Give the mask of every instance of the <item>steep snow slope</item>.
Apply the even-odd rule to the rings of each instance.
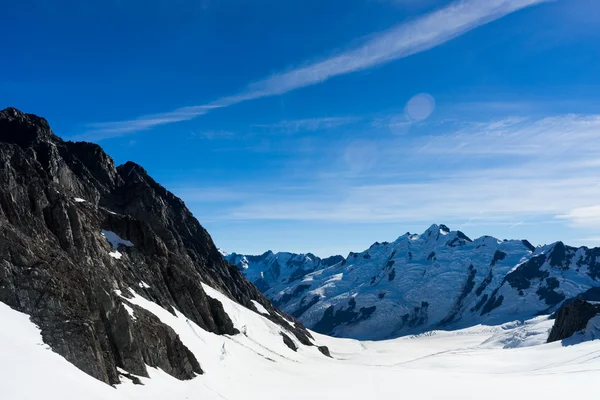
[[[516,319],[527,319],[541,313],[551,313],[564,301],[600,284],[600,265],[596,260],[600,253],[598,249],[572,248],[561,243],[535,248],[529,242],[522,240],[501,240],[487,236],[472,240],[459,231],[452,231],[444,225],[433,225],[421,235],[407,233],[391,243],[376,243],[362,253],[350,253],[346,259],[334,265],[325,265],[295,281],[283,279],[270,285],[264,292],[275,304],[304,323],[309,328],[325,334],[362,339],[381,339],[439,328],[456,329],[481,323],[498,324]],[[253,281],[254,275],[246,274]]]
[[[138,295],[124,301],[152,313],[176,332],[187,347],[203,362],[202,367],[208,372],[191,380],[180,381],[158,369],[148,368],[149,378],[140,377],[141,386],[126,378],[114,389],[86,375],[41,344],[40,332],[25,316],[0,303],[0,320],[10,323],[1,333],[0,352],[3,356],[0,370],[3,398],[18,400],[42,398],[50,400],[102,399],[107,400],[148,400],[279,399],[333,399],[361,400],[368,398],[466,399],[484,396],[488,399],[527,398],[562,399],[590,397],[593,382],[600,372],[600,341],[592,341],[566,347],[560,343],[544,344],[552,323],[543,316],[524,323],[508,323],[501,326],[477,326],[453,332],[437,331],[385,341],[371,342],[332,338],[316,334],[316,339],[330,347],[333,358],[325,358],[313,347],[300,346],[296,353],[282,343],[278,336],[281,328],[257,313],[235,303],[206,285],[205,293],[221,302],[237,328],[246,333],[235,336],[213,334],[203,329],[179,313],[175,315]]]

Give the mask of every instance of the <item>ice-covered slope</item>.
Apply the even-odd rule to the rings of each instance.
[[[296,353],[279,341],[280,327],[257,313],[239,305],[211,288],[204,286],[208,295],[220,301],[236,327],[246,333],[234,336],[222,336],[206,331],[179,313],[175,314],[136,294],[126,301],[135,309],[151,313],[176,332],[183,342],[197,357],[208,372],[191,380],[181,381],[156,368],[148,368],[149,377],[137,377],[142,385],[137,385],[121,369],[122,383],[113,388],[83,373],[43,345],[39,331],[25,316],[0,303],[0,320],[7,323],[0,332],[0,383],[2,387],[2,398],[13,400],[28,400],[42,398],[49,400],[156,400],[291,399],[332,399],[363,400],[368,398],[465,399],[484,397],[491,400],[542,398],[547,400],[591,397],[595,380],[600,373],[600,341],[591,341],[564,347],[560,342],[544,344],[553,321],[541,317],[522,323],[515,322],[493,327],[480,325],[457,331],[437,331],[385,341],[369,342],[332,338],[314,334],[315,339],[330,346],[333,358],[325,358],[313,347],[300,346]]]
[[[444,225],[433,225],[421,235],[407,233],[391,243],[376,243],[362,253],[350,253],[346,259],[334,265],[324,266],[294,281],[283,279],[269,286],[264,292],[277,305],[316,331],[337,336],[364,339],[380,339],[439,328],[459,328],[481,323],[503,323],[517,318],[526,319],[541,313],[550,313],[564,301],[600,284],[600,264],[596,263],[598,249],[572,248],[561,243],[535,248],[526,240],[501,240],[487,236],[472,240],[460,231],[452,231]]]

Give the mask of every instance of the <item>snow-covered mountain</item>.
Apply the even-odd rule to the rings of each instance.
[[[557,309],[563,301],[600,285],[600,249],[572,248],[560,242],[536,248],[525,240],[501,240],[488,236],[472,240],[460,231],[452,231],[444,225],[433,225],[422,234],[404,234],[392,243],[376,243],[361,253],[350,253],[346,259],[332,265],[322,263],[315,267],[314,263],[288,264],[275,263],[278,258],[298,260],[303,259],[303,255],[266,253],[256,258],[237,255],[226,258],[240,267],[247,277],[252,281],[278,306],[317,332],[343,337],[366,339],[380,339],[441,328],[460,328],[482,323],[497,324],[517,319],[527,319],[539,314],[548,314]],[[264,277],[272,273],[274,263],[279,274],[264,285]]]
[[[227,261],[235,265],[243,272],[245,277],[253,282],[261,291],[265,292],[272,288],[282,284],[292,284],[310,273],[339,263],[345,259],[341,256],[334,256],[322,259],[310,253],[304,254],[297,254],[285,252],[273,253],[272,251],[268,251],[261,255],[243,255],[234,253],[228,254],[221,251],[221,253]]]

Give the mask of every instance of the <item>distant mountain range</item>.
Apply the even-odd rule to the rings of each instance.
[[[283,283],[290,284],[310,273],[324,268],[332,266],[344,261],[344,257],[340,255],[330,257],[322,259],[310,253],[304,254],[297,254],[285,252],[273,253],[272,251],[268,251],[261,255],[256,256],[250,255],[242,255],[234,253],[229,255],[220,250],[225,259],[231,263],[237,265],[247,278],[253,282],[259,289],[265,292],[271,288]]]
[[[437,329],[455,329],[482,323],[495,324],[554,312],[566,299],[596,295],[600,282],[600,248],[574,248],[559,242],[550,245],[535,247],[526,240],[500,240],[488,235],[472,240],[460,231],[451,231],[446,225],[433,225],[422,234],[406,233],[393,242],[376,243],[363,252],[322,259],[311,254],[275,253],[270,251],[258,256],[222,253],[225,259],[236,266],[277,306],[298,319],[309,328],[324,334],[361,339],[380,339]]]

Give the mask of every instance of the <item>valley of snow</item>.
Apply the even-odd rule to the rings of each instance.
[[[195,354],[205,373],[189,381],[180,381],[157,369],[149,368],[150,378],[140,378],[144,385],[134,385],[130,379],[121,376],[122,383],[113,388],[85,374],[43,344],[39,331],[26,316],[0,302],[0,358],[1,399],[28,400],[43,398],[47,400],[106,400],[309,399],[376,399],[405,397],[412,399],[520,399],[541,398],[545,399],[586,398],[595,390],[593,386],[600,374],[600,339],[565,346],[560,342],[545,344],[553,321],[540,317],[524,322],[513,322],[498,326],[477,326],[455,331],[436,331],[384,341],[361,341],[333,338],[313,333],[317,342],[328,346],[333,358],[324,357],[315,347],[299,346],[295,353],[281,341],[281,327],[270,322],[258,312],[244,308],[208,286],[203,285],[208,295],[222,302],[225,310],[241,333],[234,336],[221,336],[206,332],[177,312],[176,316],[132,291],[133,297],[122,299],[135,319],[135,307],[141,307],[151,312],[176,331],[185,345]]]

